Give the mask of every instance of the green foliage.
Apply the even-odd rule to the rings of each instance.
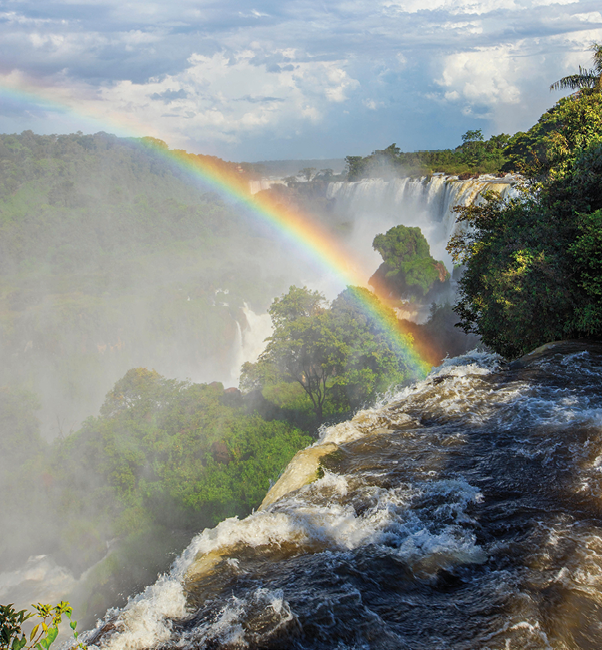
[[[590,47],[592,54],[594,66],[590,71],[579,66],[579,73],[570,75],[562,78],[550,86],[550,90],[569,89],[590,89],[599,94],[602,90],[602,45],[594,42]]]
[[[270,261],[279,256],[269,235],[258,233],[255,222],[191,180],[162,143],[118,138],[107,134],[46,136],[25,132],[19,135],[0,135],[0,335],[3,353],[0,369],[0,385],[24,386],[40,395],[42,408],[39,414],[43,436],[70,433],[89,413],[96,413],[109,386],[132,366],[147,365],[169,375],[188,376],[202,367],[209,377],[229,365],[242,303],[264,307],[291,279],[273,272]],[[207,158],[179,153],[186,163]],[[212,168],[230,165],[209,157]],[[218,290],[229,290],[227,300]]]
[[[292,286],[287,294],[275,300],[270,310],[274,326],[274,333],[256,364],[244,364],[240,387],[249,390],[260,387],[265,398],[286,407],[304,408],[299,393],[284,386],[294,384],[301,387],[310,402],[317,421],[321,422],[327,414],[344,412],[374,398],[377,393],[407,378],[410,373],[407,355],[412,340],[399,341],[404,337],[391,335],[397,328],[397,320],[392,311],[384,307],[373,294],[364,289],[349,287],[327,308],[322,294]],[[369,312],[382,314],[381,318],[374,317]]]
[[[540,183],[527,185],[519,198],[503,201],[497,195],[489,195],[485,204],[458,209],[459,219],[470,227],[452,240],[448,248],[456,261],[466,263],[466,270],[460,282],[460,298],[456,308],[465,330],[478,333],[486,344],[507,357],[516,357],[548,341],[560,339],[602,335],[602,311],[600,307],[601,269],[600,211],[602,207],[602,140],[598,134],[602,111],[599,95],[585,94],[579,97],[558,102],[556,115],[562,115],[563,133],[549,131],[545,139],[549,146],[545,167],[547,174]]]
[[[573,256],[578,274],[578,280],[579,288],[583,291],[585,300],[576,306],[575,319],[577,328],[589,336],[600,336],[602,332],[602,212],[599,208],[594,213],[577,215],[576,218],[578,231],[574,241],[569,248],[569,253]]]
[[[19,520],[19,538],[33,541],[11,545],[3,535],[1,552],[8,562],[24,561],[28,556],[51,551],[58,562],[78,573],[96,564],[77,599],[90,602],[84,611],[89,623],[116,603],[117,593],[131,593],[155,579],[157,572],[166,571],[172,553],[180,552],[193,534],[230,516],[245,516],[256,508],[295,452],[311,443],[313,439],[287,421],[268,421],[253,412],[241,397],[226,391],[220,383],[200,384],[166,379],[155,371],[138,368],[129,370],[108,393],[98,418],[88,418],[78,431],[44,448],[31,437],[20,453],[28,457],[28,468],[1,475],[4,506],[0,515],[0,528],[7,530]],[[29,489],[23,490],[22,475],[27,471]],[[109,539],[113,550],[106,557]]]
[[[88,498],[93,498],[95,484],[99,485],[99,497],[111,489],[118,509],[124,514],[116,520],[122,531],[133,532],[155,520],[181,527],[197,527],[201,524],[212,525],[227,516],[247,514],[261,499],[269,485],[297,449],[310,440],[285,422],[268,423],[257,416],[246,415],[240,408],[228,404],[221,384],[206,385],[167,380],[154,371],[132,368],[108,395],[99,418],[89,418],[79,432],[65,442],[57,460],[69,460],[81,469],[77,481],[86,480]],[[73,485],[73,471],[62,480]],[[247,476],[241,483],[240,475]]]
[[[6,605],[0,605],[0,650],[48,650],[59,634],[59,627],[62,621],[62,617],[66,616],[70,621],[70,626],[76,643],[79,635],[76,630],[77,622],[72,619],[73,608],[66,602],[62,601],[56,605],[42,604],[32,605],[34,612],[24,610],[16,611],[12,604]],[[33,618],[41,619],[33,627],[28,638],[22,628],[24,622]],[[86,646],[80,642],[75,647],[86,650]]]
[[[505,134],[493,136],[485,142],[481,129],[467,131],[462,137],[462,144],[455,149],[402,152],[394,143],[385,149],[373,151],[370,156],[346,156],[347,181],[356,181],[366,178],[391,178],[407,176],[428,176],[436,172],[442,172],[469,176],[474,174],[499,173],[507,160],[504,150],[511,137]]]
[[[312,167],[308,167],[301,169],[298,174],[298,176],[305,178],[308,182],[311,180],[317,170],[316,168]]]
[[[275,328],[280,328],[291,322],[323,313],[326,303],[324,296],[317,291],[312,291],[305,288],[299,288],[295,286],[291,286],[288,293],[280,298],[275,298],[272,303],[268,311]]]
[[[550,177],[562,176],[574,165],[576,158],[602,131],[602,93],[583,93],[578,96],[565,97],[540,117],[537,124],[526,132],[520,132],[512,136],[505,150],[508,160],[504,169],[519,171],[527,177],[541,180]]]
[[[408,227],[401,225],[392,228],[385,234],[378,234],[373,241],[373,246],[381,255],[384,262],[370,280],[371,285],[375,287],[379,293],[386,295],[394,294],[398,297],[405,295],[409,295],[421,298],[448,279],[449,275],[442,262],[434,260],[430,254],[430,248],[419,227]]]

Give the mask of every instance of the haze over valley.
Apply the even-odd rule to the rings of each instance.
[[[0,650],[48,650],[51,644],[94,650],[400,648],[428,649],[595,648],[601,645],[600,393],[602,320],[602,14],[592,1],[521,0],[348,3],[206,3],[24,2],[0,6],[0,630]]]

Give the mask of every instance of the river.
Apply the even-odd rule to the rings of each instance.
[[[485,649],[600,648],[602,644],[602,430],[602,344],[578,341],[553,344],[510,365],[494,355],[476,352],[447,361],[424,380],[389,396],[385,403],[357,414],[352,420],[324,430],[316,445],[298,453],[259,509],[244,520],[230,519],[200,533],[167,574],[119,611],[112,611],[86,639],[105,650],[156,648],[385,649]]]

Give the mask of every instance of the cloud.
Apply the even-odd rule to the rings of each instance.
[[[437,84],[445,89],[445,98],[452,101],[465,100],[470,105],[484,104],[489,106],[500,103],[507,104],[517,104],[520,100],[520,89],[512,82],[517,75],[519,64],[516,60],[513,49],[505,45],[492,48],[480,48],[473,52],[464,52],[448,56],[444,59],[441,77],[434,80]]]
[[[185,99],[188,97],[188,93],[184,89],[180,88],[179,90],[175,90],[169,89],[164,91],[160,93],[157,92],[150,95],[150,99],[159,100],[167,104],[179,99]]]
[[[236,98],[231,101],[245,101],[251,103],[263,103],[282,102],[286,101],[282,98],[276,97],[259,97],[255,96],[245,95],[244,97]]]
[[[430,0],[427,6],[420,0],[298,0],[294,3],[272,0],[219,2],[116,0],[22,0],[10,3],[0,17],[0,75],[40,89],[72,107],[74,114],[93,115],[110,130],[115,116],[119,125],[156,136],[177,147],[202,150],[233,159],[257,157],[283,157],[344,155],[352,150],[362,154],[394,142],[406,149],[457,145],[458,134],[477,126],[487,132],[528,128],[557,97],[549,94],[549,84],[590,61],[589,42],[602,39],[602,18],[597,0]],[[15,131],[37,119],[38,131],[57,127],[32,105],[20,123],[18,110],[5,117],[2,127]]]

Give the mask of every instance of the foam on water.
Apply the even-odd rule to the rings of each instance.
[[[262,509],[242,520],[230,519],[197,535],[169,573],[105,622],[105,632],[90,639],[107,650],[155,648],[331,648],[525,649],[600,648],[602,611],[602,441],[602,356],[558,344],[509,368],[497,356],[476,352],[445,362],[423,381],[394,392],[385,403],[359,412],[350,421],[325,429],[314,445],[296,455]]]

